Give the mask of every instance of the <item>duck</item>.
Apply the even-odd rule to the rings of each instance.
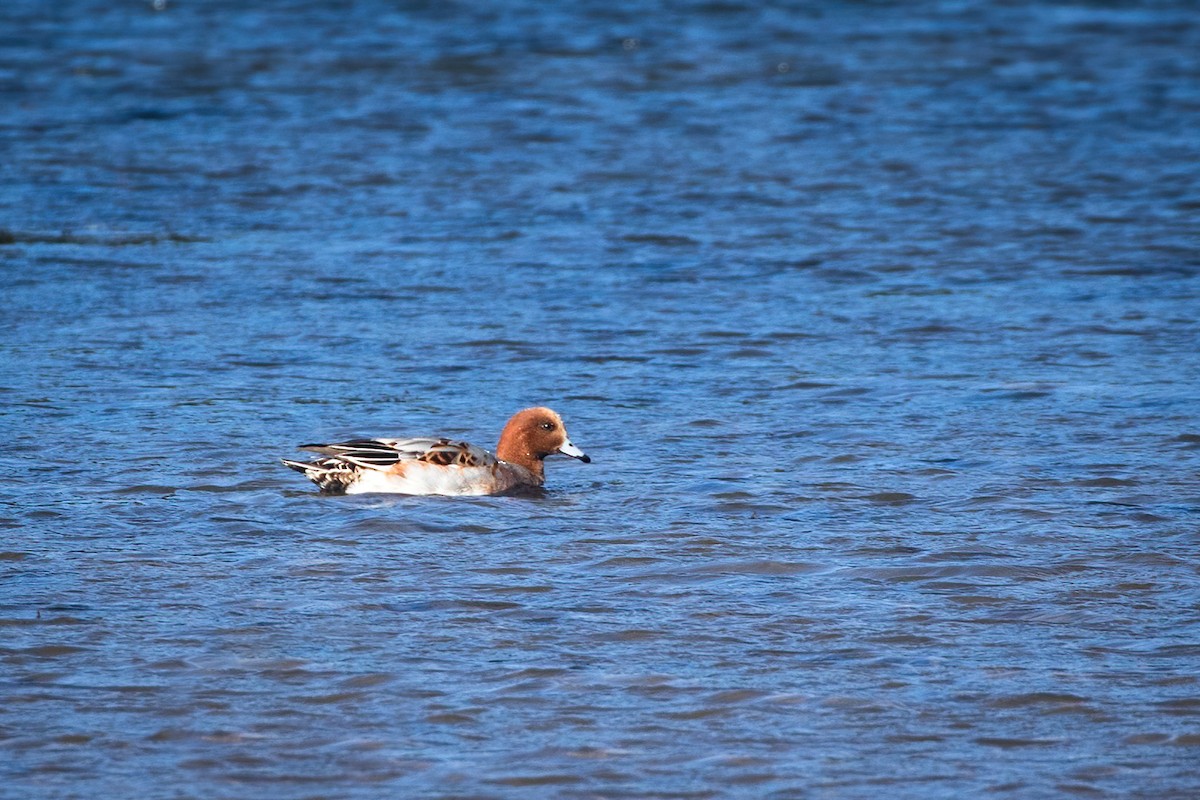
[[[284,465],[303,474],[326,494],[393,493],[413,495],[495,495],[542,488],[545,483],[544,459],[558,453],[590,464],[591,458],[571,442],[561,417],[553,409],[538,406],[521,410],[511,417],[502,430],[495,454],[475,445],[445,437],[393,439],[383,438],[356,439],[337,443],[300,445],[299,449],[320,453],[324,457],[311,461],[280,459]]]

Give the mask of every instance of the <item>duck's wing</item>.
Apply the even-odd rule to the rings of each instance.
[[[486,450],[468,443],[444,438],[409,438],[405,439],[357,439],[339,443],[301,445],[301,449],[317,452],[341,462],[368,469],[387,470],[393,468],[398,462],[417,461],[442,466],[480,467],[495,464],[497,459]]]

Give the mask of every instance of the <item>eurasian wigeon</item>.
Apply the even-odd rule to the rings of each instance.
[[[491,495],[544,485],[544,460],[548,455],[563,454],[590,464],[590,458],[570,441],[560,415],[547,407],[534,407],[520,411],[511,417],[502,431],[495,455],[477,446],[447,438],[359,439],[341,443],[301,445],[300,449],[315,451],[326,456],[315,461],[305,462],[281,459],[286,466],[302,473],[327,494],[350,494],[383,492],[419,495]]]

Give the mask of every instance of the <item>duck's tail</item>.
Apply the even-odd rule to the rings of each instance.
[[[289,468],[301,473],[318,486],[323,493],[332,494],[344,494],[348,486],[358,478],[359,467],[340,460],[336,458],[325,458],[312,462],[305,462],[286,459],[281,459],[282,463]]]

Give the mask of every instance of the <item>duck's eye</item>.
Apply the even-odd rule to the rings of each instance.
[[[540,428],[547,431],[551,431],[555,429],[556,425],[552,422],[548,421],[540,424]]]

